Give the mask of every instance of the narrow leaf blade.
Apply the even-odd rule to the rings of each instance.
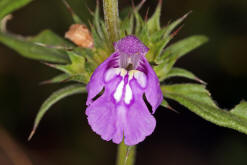
[[[38,114],[37,114],[35,119],[33,128],[31,133],[28,139],[28,140],[32,140],[31,139],[35,132],[41,120],[45,114],[49,109],[50,107],[60,100],[68,96],[70,96],[72,95],[86,92],[86,91],[85,87],[80,84],[75,84],[77,85],[71,85],[61,89],[51,94],[45,101],[40,108]]]
[[[160,64],[154,68],[156,72],[159,77],[164,77],[171,69],[177,60],[181,57],[208,41],[208,38],[204,36],[200,35],[195,35],[182,40],[175,43],[166,48],[160,58],[157,58],[156,63]]]
[[[0,20],[5,16],[10,13],[26,5],[32,1],[33,0],[1,0],[0,3]]]
[[[191,72],[187,70],[181,68],[173,67],[167,75],[163,77],[160,77],[160,81],[164,81],[162,80],[174,77],[182,77],[197,81],[203,84],[207,84],[206,83],[197,77]]]
[[[247,117],[246,119],[247,104],[246,102],[242,102],[231,111],[223,110],[218,107],[211,98],[209,93],[205,88],[203,85],[193,84],[175,84],[173,85],[166,85],[161,87],[164,97],[175,100],[188,109],[204,119],[209,121],[217,125],[233,129],[243,133],[247,134]]]
[[[54,48],[46,48],[48,47],[41,46],[29,41],[24,38],[16,36],[12,34],[6,33],[0,33],[0,42],[13,49],[19,53],[23,56],[31,59],[44,61],[58,63],[68,63],[69,61],[67,55],[59,51]]]

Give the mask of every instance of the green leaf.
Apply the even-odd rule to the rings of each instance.
[[[23,56],[31,59],[44,61],[58,63],[67,63],[70,61],[69,60],[66,54],[62,53],[56,49],[54,48],[49,48],[42,46],[39,45],[29,41],[26,39],[22,37],[7,33],[1,33],[0,31],[0,42],[13,49],[19,53]]]
[[[67,74],[60,74],[48,80],[44,81],[40,83],[41,85],[45,84],[60,83],[69,79],[70,77],[72,77]]]
[[[95,26],[96,30],[97,33],[101,40],[103,40],[107,38],[104,34],[101,27],[100,22],[101,21],[99,13],[99,3],[97,3],[95,10],[95,12],[93,14],[94,18],[93,16],[93,22]]]
[[[172,99],[178,102],[193,112],[206,120],[207,120],[217,125],[237,130],[240,132],[247,134],[247,119],[246,114],[247,108],[247,104],[246,102],[242,102],[232,110],[230,111],[220,109],[214,102],[211,98],[209,93],[205,88],[205,86],[196,84],[175,84],[173,85],[167,85],[161,86],[164,97],[167,98]]]
[[[138,12],[139,11],[134,11],[135,21],[135,34],[138,35],[142,29],[143,25],[147,25],[145,24],[144,23],[144,22],[142,18]]]
[[[38,113],[35,119],[33,128],[31,133],[28,139],[29,140],[31,139],[35,132],[41,120],[45,114],[49,109],[50,107],[60,100],[68,96],[70,96],[72,95],[86,92],[86,91],[85,87],[80,84],[75,84],[77,85],[71,85],[61,89],[51,94],[45,101],[40,108]]]
[[[165,27],[164,26],[164,31],[163,38],[164,38],[168,37],[173,30],[180,24],[184,21],[185,17],[186,19],[187,17],[191,12],[189,12],[183,16],[170,24]]]
[[[73,19],[74,23],[78,24],[82,24],[83,23],[79,16],[77,15],[66,0],[63,0],[63,2],[66,7],[71,14]]]
[[[160,0],[158,4],[154,13],[150,19],[149,18],[147,24],[148,30],[150,33],[150,34],[156,31],[159,31],[160,29],[160,19],[161,13],[162,1]]]
[[[40,43],[47,44],[49,46],[60,46],[65,48],[63,49],[68,48],[72,48],[73,46],[73,44],[66,40],[50,30],[46,29],[48,30],[44,30],[40,33],[34,37],[33,37],[28,40],[36,43]]]
[[[0,3],[0,19],[1,21],[3,17],[12,12],[26,5],[32,1],[33,0],[1,0]]]
[[[245,119],[246,121],[247,119],[247,102],[245,101],[241,101],[240,104],[239,104],[234,108],[230,111],[232,113],[236,115]]]
[[[47,64],[47,65],[62,71],[70,75],[70,79],[73,80],[77,80],[77,81],[85,83],[85,84],[88,83],[88,82],[90,78],[90,72],[89,74],[85,66],[85,58],[72,51],[69,51],[67,52],[71,62],[71,64],[64,65],[60,64]]]
[[[175,67],[171,69],[169,73],[168,71],[168,74],[165,76],[159,78],[161,82],[162,81],[165,79],[171,78],[174,77],[182,77],[197,81],[201,83],[205,84],[205,82],[201,80],[197,77],[191,72],[181,68],[177,68]]]
[[[134,18],[132,14],[128,17],[128,16],[122,21],[120,23],[121,35],[120,33],[121,37],[120,35],[121,38],[126,36],[127,35],[125,34],[130,35],[133,33],[134,23]]]
[[[166,48],[159,60],[156,60],[156,63],[160,64],[154,68],[156,72],[159,77],[164,77],[171,69],[175,63],[179,58],[193,50],[208,41],[208,38],[204,36],[200,35],[195,35],[182,40],[175,43]]]
[[[205,36],[201,35],[195,35],[181,40],[173,44],[166,48],[161,58],[162,59],[172,58],[177,60],[177,59],[193,50],[198,47],[207,42],[208,40],[209,39]]]
[[[40,83],[40,85],[49,84],[55,83],[59,83],[73,81],[80,83],[82,83],[87,84],[85,83],[89,80],[85,80],[85,77],[83,75],[77,74],[70,75],[66,74],[61,74],[59,75],[58,75],[49,80],[44,81]]]

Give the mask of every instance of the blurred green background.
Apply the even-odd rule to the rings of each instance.
[[[38,62],[24,58],[0,43],[0,165],[27,165],[31,164],[38,165],[85,165],[115,165],[116,145],[112,143],[104,141],[90,129],[84,112],[86,95],[78,95],[67,98],[55,105],[45,116],[32,140],[28,143],[27,138],[31,130],[34,118],[41,104],[51,92],[63,86],[63,84],[55,85],[38,85],[42,81],[50,78],[58,72]],[[186,68],[208,83],[207,87],[220,107],[225,108],[231,108],[242,99],[247,99],[247,0],[207,0],[203,1],[193,0],[163,0],[162,24],[166,25],[169,20],[174,20],[192,9],[192,14],[185,20],[183,28],[174,40],[178,40],[194,34],[205,34],[210,38],[210,42],[178,61],[177,65]],[[202,119],[176,103],[171,103],[180,114],[161,108],[156,111],[157,126],[154,133],[138,146],[137,165],[247,165],[247,136],[232,130],[216,126]],[[45,29],[51,29],[62,37],[72,22],[71,16],[66,10],[61,0],[36,0],[13,14],[14,18],[8,23],[8,29],[12,32],[27,36],[36,34]],[[69,2],[74,10],[87,24],[91,17],[87,8],[94,9],[96,1],[84,0],[70,0]],[[149,17],[153,11],[158,1],[148,0],[141,11],[143,17],[149,7]],[[120,0],[120,10],[131,5],[131,0]],[[166,83],[178,81],[173,79]],[[135,1],[136,5],[140,1]]]

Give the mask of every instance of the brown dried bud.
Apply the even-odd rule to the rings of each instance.
[[[92,48],[94,44],[93,41],[93,39],[89,30],[85,25],[81,24],[75,24],[71,25],[69,29],[65,34],[65,38],[69,39],[70,40],[78,46],[86,48]]]

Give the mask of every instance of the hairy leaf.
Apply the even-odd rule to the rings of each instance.
[[[247,103],[244,101],[237,105],[233,110],[229,111],[220,109],[214,102],[211,98],[209,93],[205,88],[205,86],[196,84],[175,84],[173,85],[165,85],[161,87],[164,97],[175,100],[187,108],[201,117],[217,125],[225,127],[234,129],[246,134],[247,134],[247,118],[246,114],[247,108]]]
[[[230,112],[236,115],[245,119],[246,121],[247,119],[247,102],[245,101],[241,101],[240,104],[239,104],[233,108]]]
[[[40,108],[38,113],[35,119],[33,128],[31,133],[28,139],[30,140],[34,134],[41,120],[45,114],[50,108],[53,105],[60,100],[68,96],[70,96],[72,95],[86,92],[86,91],[85,87],[80,84],[75,84],[77,85],[71,85],[61,89],[51,94],[45,101]]]
[[[70,59],[71,63],[66,65],[58,64],[47,64],[47,65],[62,71],[70,75],[70,79],[73,80],[77,80],[77,81],[85,83],[85,84],[88,83],[88,82],[90,78],[90,74],[87,69],[86,66],[85,62],[85,58],[72,51],[69,51],[67,52]]]
[[[44,61],[58,63],[68,63],[69,61],[66,54],[61,52],[54,48],[50,48],[33,43],[22,37],[7,33],[1,33],[0,31],[0,42],[13,49],[19,53],[23,56],[31,59]]]
[[[156,31],[159,31],[160,29],[160,17],[161,13],[162,1],[160,0],[158,5],[157,6],[155,11],[151,18],[148,20],[147,25],[149,32],[152,33]]]
[[[0,20],[5,16],[10,13],[26,5],[32,1],[33,0],[1,0],[0,3]]]
[[[159,78],[160,81],[164,81],[162,80],[174,77],[182,77],[197,81],[201,83],[205,84],[205,82],[201,80],[197,77],[191,72],[187,70],[180,68],[173,67],[167,75]]]
[[[46,29],[48,30],[44,30],[34,37],[32,37],[28,40],[36,43],[41,43],[46,44],[49,48],[49,46],[53,47],[52,46],[56,47],[54,46],[60,46],[61,48],[64,47],[64,49],[68,48],[72,48],[73,46],[73,44],[66,40],[50,30]]]
[[[166,48],[160,59],[156,61],[159,65],[155,67],[154,68],[156,72],[159,77],[164,77],[171,69],[175,63],[179,58],[203,44],[208,41],[207,37],[200,35],[195,35],[182,40],[175,43]]]
[[[46,84],[59,83],[67,80],[71,77],[67,74],[60,74],[48,80],[44,81],[39,84],[43,84],[41,85]]]

